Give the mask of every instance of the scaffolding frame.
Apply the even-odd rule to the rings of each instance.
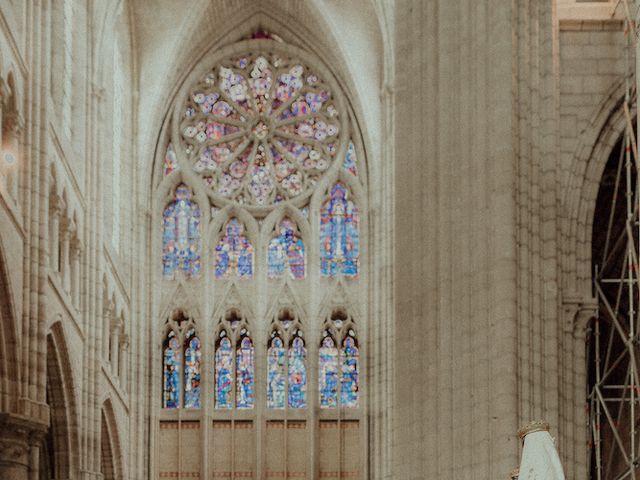
[[[617,164],[615,180],[602,256],[594,260],[594,291],[598,301],[598,315],[592,326],[591,337],[593,342],[592,377],[588,394],[591,455],[591,471],[593,480],[616,480],[640,478],[640,374],[639,366],[640,340],[640,269],[640,231],[639,210],[640,206],[638,156],[632,116],[637,99],[638,79],[636,62],[631,61],[633,48],[640,50],[635,22],[631,15],[629,0],[617,0],[612,3],[611,17],[621,5],[625,18],[625,92],[624,104],[625,130]],[[618,202],[624,202],[625,219],[623,229],[616,221]],[[614,277],[606,276],[610,269],[619,273]]]

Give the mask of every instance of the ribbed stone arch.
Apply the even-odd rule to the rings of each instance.
[[[53,448],[51,452],[54,478],[72,478],[79,473],[78,457],[80,452],[76,403],[73,375],[64,329],[61,321],[56,321],[51,327],[47,336],[47,394],[50,411],[50,432],[51,444]]]

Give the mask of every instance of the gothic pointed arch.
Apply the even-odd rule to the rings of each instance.
[[[17,336],[15,312],[13,298],[6,269],[6,262],[2,240],[0,237],[0,296],[3,300],[0,306],[0,411],[8,412],[13,410],[19,394],[20,368],[20,363],[17,358],[19,341]]]
[[[59,321],[52,325],[47,336],[47,401],[50,411],[50,425],[47,444],[51,445],[50,461],[55,477],[60,478],[71,478],[78,473],[79,466],[78,461],[79,448],[77,401],[75,395],[74,378],[63,324]]]
[[[104,480],[119,480],[123,479],[122,451],[121,439],[112,402],[109,397],[102,403],[101,414],[101,444],[100,448],[101,454],[100,463],[101,471]]]

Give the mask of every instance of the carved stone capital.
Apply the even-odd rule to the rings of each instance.
[[[580,336],[584,336],[586,327],[591,318],[597,317],[598,313],[598,300],[592,297],[588,298],[575,296],[569,296],[563,299],[564,321],[564,328],[565,332],[574,334]]]
[[[2,125],[3,135],[7,135],[16,137],[20,134],[24,127],[24,123],[18,111],[13,111],[5,112],[2,121]]]
[[[52,192],[50,196],[49,203],[49,207],[52,215],[54,215],[59,220],[62,214],[65,209],[66,205],[63,198],[57,194]]]
[[[13,414],[4,413],[0,413],[0,472],[4,466],[18,466],[27,467],[29,464],[29,455],[31,447],[40,444],[47,430],[47,426],[43,424],[36,422],[31,419]]]

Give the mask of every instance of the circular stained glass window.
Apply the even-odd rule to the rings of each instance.
[[[301,202],[310,195],[314,186],[331,168],[347,140],[342,103],[332,86],[334,82],[326,69],[305,64],[290,46],[284,49],[273,40],[251,40],[235,46],[233,55],[222,56],[183,93],[175,121],[174,134],[179,136],[186,157],[210,194],[215,198],[261,209],[286,201]]]

